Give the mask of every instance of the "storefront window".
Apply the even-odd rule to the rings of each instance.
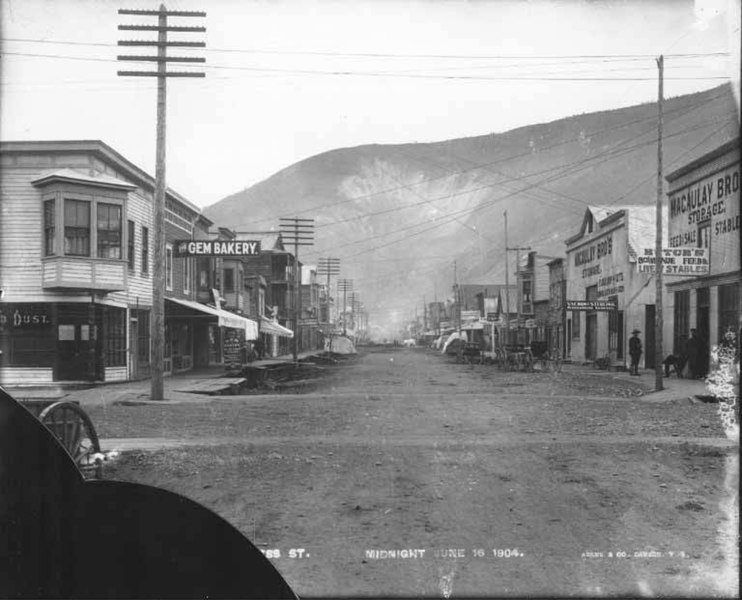
[[[98,203],[97,208],[97,236],[98,258],[121,259],[122,231],[122,209],[120,205],[102,203]]]
[[[56,215],[56,200],[48,200],[44,202],[44,256],[50,256],[55,254]]]
[[[65,231],[64,244],[64,251],[66,255],[81,256],[90,256],[90,202],[71,199],[64,199],[64,225]]]
[[[24,366],[53,367],[56,353],[56,339],[49,304],[1,304],[0,309],[0,359],[2,366]]]

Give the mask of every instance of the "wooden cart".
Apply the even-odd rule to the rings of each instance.
[[[101,450],[97,433],[91,420],[85,411],[80,407],[78,402],[68,401],[24,400],[20,402],[44,424],[66,450],[86,478],[101,478],[102,472]]]

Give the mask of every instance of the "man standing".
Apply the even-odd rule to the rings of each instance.
[[[642,344],[639,335],[640,331],[636,329],[632,331],[632,336],[629,341],[629,353],[631,357],[631,368],[630,375],[639,375],[638,369],[640,358],[642,354]]]
[[[686,351],[690,373],[690,378],[695,379],[704,375],[703,370],[703,358],[704,352],[703,347],[703,343],[697,335],[697,331],[695,328],[690,330],[690,336],[686,345]]]

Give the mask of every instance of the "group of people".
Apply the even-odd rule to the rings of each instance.
[[[666,357],[663,362],[665,376],[669,378],[671,369],[674,369],[678,376],[693,379],[701,378],[706,375],[707,367],[707,352],[704,341],[698,335],[696,329],[691,329],[689,337],[679,355],[673,354]],[[636,329],[632,331],[632,336],[629,340],[629,354],[631,358],[630,375],[639,375],[638,367],[643,350],[641,341],[639,337],[640,331]]]

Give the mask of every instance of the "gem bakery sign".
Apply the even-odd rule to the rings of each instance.
[[[255,256],[260,255],[261,249],[259,241],[253,241],[249,240],[241,241],[199,241],[187,240],[175,242],[175,254],[180,257],[197,256]]]
[[[663,250],[662,260],[663,274],[672,275],[703,275],[709,273],[709,248],[667,248]],[[654,249],[645,249],[642,256],[637,257],[638,271],[651,273],[655,272],[655,266],[656,262]]]

